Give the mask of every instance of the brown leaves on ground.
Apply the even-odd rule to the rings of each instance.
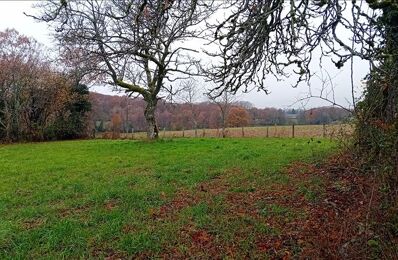
[[[191,236],[193,242],[201,247],[205,248],[211,245],[212,237],[212,236],[207,233],[207,232],[203,230],[199,230],[199,231],[194,232]]]
[[[171,218],[176,217],[175,213],[188,206],[193,205],[198,202],[198,200],[194,195],[189,193],[186,191],[180,191],[170,203],[164,205],[158,209],[152,209],[150,213],[153,219]]]
[[[58,216],[61,218],[66,218],[72,215],[79,215],[85,213],[90,210],[91,206],[89,205],[81,205],[79,206],[73,207],[69,208],[71,207],[62,208],[58,210]]]
[[[109,200],[105,202],[104,206],[107,211],[111,211],[118,207],[119,201],[115,200]]]
[[[172,201],[152,213],[153,217],[157,219],[174,219],[185,208],[196,205],[201,202],[211,205],[215,197],[219,196],[223,197],[224,210],[221,215],[224,222],[218,222],[226,224],[230,221],[243,220],[244,224],[233,227],[234,238],[229,241],[225,241],[216,233],[205,228],[199,228],[192,222],[180,230],[180,236],[179,247],[166,248],[162,254],[163,258],[212,257],[210,258],[237,257],[241,258],[268,257],[275,259],[305,258],[362,259],[370,257],[372,252],[367,243],[374,235],[370,227],[371,219],[376,216],[373,210],[380,202],[377,182],[368,175],[360,175],[354,167],[354,159],[347,154],[342,157],[331,158],[328,162],[320,166],[309,164],[297,163],[286,169],[286,173],[289,177],[289,182],[285,185],[276,183],[269,186],[258,186],[243,192],[233,192],[228,178],[240,173],[236,168],[226,173],[198,186],[195,192],[181,191]],[[248,240],[252,241],[249,249],[241,250]],[[261,226],[261,232],[255,228],[256,224]],[[185,247],[185,252],[179,249]]]
[[[37,218],[33,219],[25,220],[22,224],[23,228],[26,230],[33,229],[41,226],[46,223],[46,219],[40,218]]]

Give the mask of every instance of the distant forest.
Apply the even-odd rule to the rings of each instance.
[[[231,127],[248,126],[278,125],[297,124],[325,124],[338,123],[348,119],[351,114],[346,110],[336,107],[319,107],[306,110],[298,109],[256,108],[250,102],[244,101],[237,101],[231,104],[230,112],[227,117],[227,125]],[[145,100],[138,98],[130,98],[126,96],[113,96],[90,92],[91,111],[89,117],[92,128],[99,132],[114,131],[129,132],[146,131],[146,123],[144,115],[145,105]],[[219,107],[215,104],[209,101],[191,104],[185,103],[170,103],[160,100],[156,111],[158,123],[160,129],[173,130],[192,129],[197,128],[217,128],[221,127],[222,121]]]

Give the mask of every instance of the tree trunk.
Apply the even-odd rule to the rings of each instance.
[[[222,134],[222,138],[225,138],[226,136],[225,130],[226,126],[226,123],[225,114],[223,110],[221,115],[222,123],[221,121],[222,125],[222,129],[221,134]]]
[[[157,103],[157,98],[152,96],[144,100],[147,102],[144,114],[147,124],[147,135],[148,139],[157,139],[159,135],[159,131],[156,120],[155,114]]]

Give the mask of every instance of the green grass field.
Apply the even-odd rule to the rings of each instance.
[[[164,257],[168,258],[193,256],[200,257],[215,256],[208,247],[209,243],[218,246],[218,256],[253,257],[260,253],[253,249],[256,244],[255,238],[262,236],[276,236],[282,232],[277,225],[273,226],[270,217],[280,218],[288,222],[304,217],[298,212],[275,202],[269,202],[263,197],[245,197],[260,191],[277,189],[278,185],[294,185],[296,191],[308,196],[308,200],[316,200],[323,181],[315,178],[310,182],[293,184],[283,169],[295,161],[317,161],[334,151],[337,144],[325,139],[279,139],[275,138],[199,139],[162,140],[154,142],[120,140],[116,141],[104,140],[74,141],[0,146],[0,259],[31,258]],[[240,207],[245,205],[245,198],[252,200],[253,214],[245,214]]]

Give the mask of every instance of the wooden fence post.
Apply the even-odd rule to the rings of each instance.
[[[323,138],[327,137],[326,136],[326,126],[327,125],[323,124]]]
[[[267,125],[266,132],[266,136],[268,139],[269,135],[269,127]]]
[[[242,125],[242,137],[246,136],[245,135],[244,131],[244,127]]]
[[[183,137],[185,137],[185,129],[183,127],[182,136]]]
[[[202,138],[203,137],[205,137],[205,129],[203,128]]]

